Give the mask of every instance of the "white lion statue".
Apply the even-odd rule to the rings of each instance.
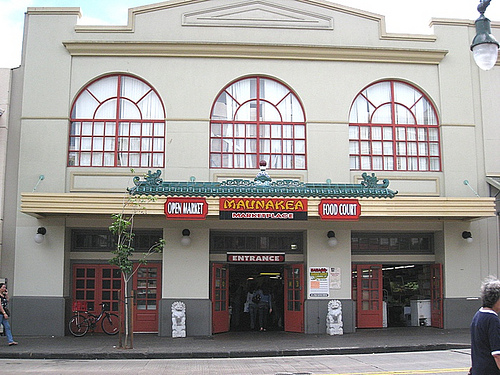
[[[186,337],[186,307],[184,302],[177,301],[172,304],[171,310],[172,314],[172,338],[181,337]]]
[[[326,319],[326,328],[327,334],[332,335],[343,335],[342,307],[340,300],[331,300],[328,304],[328,311]]]

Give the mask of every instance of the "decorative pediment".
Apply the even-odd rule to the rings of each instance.
[[[233,27],[255,27],[313,29],[333,29],[333,18],[328,16],[313,13],[299,9],[288,7],[267,1],[248,1],[240,3],[201,10],[183,14],[183,26],[210,26]]]

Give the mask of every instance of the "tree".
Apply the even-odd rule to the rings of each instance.
[[[116,248],[111,252],[115,255],[108,263],[115,265],[120,269],[123,281],[124,295],[124,317],[124,341],[119,340],[121,348],[132,348],[132,339],[129,343],[129,338],[134,334],[130,332],[130,322],[132,315],[132,305],[130,302],[131,296],[130,294],[131,290],[130,281],[141,265],[146,264],[149,256],[155,253],[162,253],[166,241],[162,238],[154,244],[136,261],[138,264],[134,266],[134,262],[131,258],[135,251],[134,244],[134,219],[137,214],[144,212],[145,209],[142,204],[149,200],[154,200],[156,197],[135,197],[127,196],[124,202],[122,212],[118,214],[112,214],[113,221],[109,228],[110,232],[116,236]]]

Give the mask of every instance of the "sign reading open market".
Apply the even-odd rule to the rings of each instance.
[[[307,199],[289,198],[220,198],[219,203],[219,218],[222,220],[236,220],[240,219],[255,220],[307,220]]]
[[[357,199],[321,199],[318,209],[319,215],[322,220],[358,220],[361,212],[361,207]]]
[[[168,197],[165,203],[164,209],[167,219],[197,220],[202,220],[206,218],[208,211],[208,205],[205,198],[198,198]]]

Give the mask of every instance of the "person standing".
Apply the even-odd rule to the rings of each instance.
[[[481,289],[482,307],[477,311],[472,320],[471,325],[471,356],[472,366],[469,373],[473,375],[491,375],[500,374],[500,320],[498,315],[500,312],[500,280],[491,276],[483,282]]]
[[[9,311],[7,307],[8,306],[9,298],[8,291],[6,287],[5,283],[0,283],[0,297],[1,301],[0,306],[0,311],[1,315],[0,320],[0,324],[3,324],[5,333],[7,337],[9,346],[16,345],[18,344],[13,338],[9,321],[8,322],[9,316]]]
[[[272,303],[270,291],[268,286],[264,285],[262,290],[259,291],[261,295],[260,300],[258,304],[258,312],[260,331],[266,331],[267,328],[268,316],[272,311]]]
[[[254,298],[258,293],[258,291],[254,283],[251,283],[248,289],[246,302],[248,306],[250,318],[250,329],[254,331],[257,318],[257,312],[258,302],[256,302],[256,298]]]

